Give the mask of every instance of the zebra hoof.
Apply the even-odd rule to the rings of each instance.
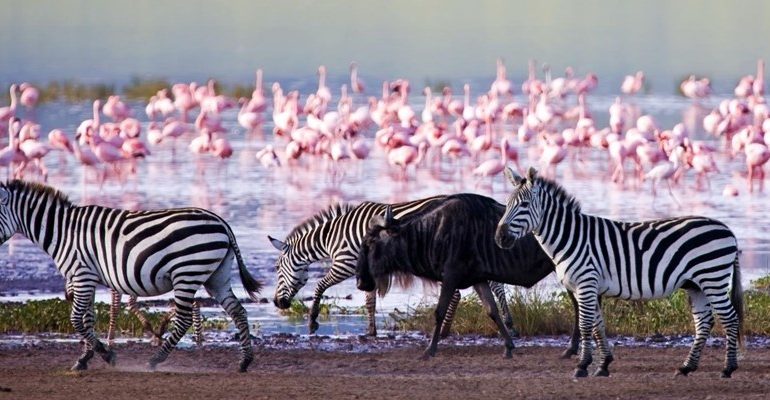
[[[577,355],[577,351],[576,350],[571,348],[568,348],[564,350],[560,356],[561,359],[570,359],[572,356]]]
[[[158,363],[159,362],[149,361],[147,365],[147,367],[148,371],[152,372],[156,371]]]
[[[72,371],[83,371],[88,369],[88,367],[87,363],[79,361],[77,361],[71,368]]]
[[[161,336],[153,335],[151,339],[150,340],[151,346],[155,347],[159,347],[163,342],[163,338]]]
[[[116,362],[117,355],[116,354],[113,350],[110,350],[106,352],[101,354],[102,359],[106,362],[111,366],[115,366]]]
[[[721,377],[724,378],[731,378],[732,373],[736,370],[737,370],[737,367],[726,367],[722,372]]]
[[[429,360],[436,355],[429,350],[424,351],[422,354],[419,358],[420,360],[425,361]]]
[[[318,322],[316,321],[310,321],[309,326],[309,333],[312,334],[313,334],[318,330],[319,326]]]
[[[244,373],[247,372],[248,367],[251,363],[253,361],[253,357],[249,357],[251,358],[247,358],[240,361],[239,367],[239,371],[240,373]]]
[[[588,377],[588,374],[587,369],[585,369],[577,368],[574,373],[573,376],[575,378],[583,378]]]
[[[679,368],[676,373],[675,376],[688,376],[689,373],[695,371],[696,369],[697,368],[692,368],[687,366],[683,366]]]
[[[595,377],[609,377],[610,375],[608,369],[602,368],[598,368],[593,375]]]

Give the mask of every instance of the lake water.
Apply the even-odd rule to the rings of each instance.
[[[236,110],[229,110],[222,115],[236,154],[228,161],[218,161],[210,157],[198,158],[185,149],[189,138],[181,139],[174,157],[169,143],[153,148],[153,154],[139,163],[137,173],[122,182],[110,177],[102,188],[96,181],[94,171],[86,171],[71,158],[61,154],[49,154],[50,183],[81,204],[96,204],[131,209],[147,209],[186,206],[204,207],[213,210],[230,222],[252,272],[267,285],[262,295],[271,299],[275,282],[274,263],[277,253],[265,237],[269,234],[282,239],[298,223],[334,202],[359,202],[363,201],[398,202],[442,193],[473,192],[488,195],[503,203],[510,189],[503,176],[479,181],[469,173],[475,164],[469,159],[460,165],[444,163],[439,171],[424,168],[409,172],[411,179],[402,183],[385,160],[383,151],[375,147],[370,157],[362,161],[347,161],[343,163],[344,174],[334,183],[324,160],[307,158],[297,165],[268,170],[255,161],[254,153],[266,144],[275,142],[268,122],[263,137],[247,136],[235,121]],[[769,225],[766,218],[770,209],[766,194],[746,194],[743,159],[721,156],[718,160],[722,172],[711,177],[711,191],[695,191],[691,172],[683,185],[674,188],[679,207],[662,186],[656,198],[651,196],[648,184],[623,188],[608,182],[606,153],[596,151],[586,153],[584,163],[564,162],[558,169],[559,181],[582,202],[584,211],[617,219],[638,220],[690,214],[703,214],[722,220],[735,231],[743,252],[744,283],[770,272],[770,241],[766,234]],[[62,296],[62,280],[48,256],[24,238],[17,237],[0,247],[0,272],[0,301],[17,301],[21,299]],[[636,100],[637,105],[657,118],[661,126],[668,127],[683,119],[691,120],[693,115],[701,115],[720,99],[716,97],[700,108],[676,96],[646,96]],[[57,126],[71,133],[80,121],[90,116],[89,104],[44,104],[37,112],[44,132]],[[249,304],[250,317],[259,324],[262,333],[288,332],[306,333],[305,322],[281,317],[272,304]],[[407,290],[396,290],[379,302],[380,320],[384,322],[391,310],[435,301],[436,290],[417,287]],[[365,328],[364,315],[333,315],[330,321],[322,322],[320,333],[363,333]],[[355,280],[349,280],[327,291],[333,304],[351,308],[363,306],[363,294],[355,290]],[[597,95],[590,98],[598,126],[605,126],[612,97]],[[312,269],[310,282],[299,294],[300,298],[309,297],[318,278],[323,275],[325,265],[315,265]],[[721,196],[722,188],[730,182],[742,191],[740,197],[728,198]],[[536,165],[536,158],[521,145],[522,165]],[[136,114],[142,116],[142,104],[133,104]],[[422,99],[413,98],[414,108],[419,111]],[[557,287],[551,278],[544,285],[550,290]],[[99,300],[108,300],[108,291],[99,292]],[[508,133],[513,129],[505,124],[499,128]],[[220,315],[219,311],[211,308],[209,316]],[[371,141],[373,130],[367,133]]]
[[[701,116],[729,93],[740,76],[754,72],[756,59],[770,54],[770,24],[758,23],[758,16],[770,15],[770,3],[759,0],[739,2],[659,0],[623,3],[608,1],[477,2],[411,1],[365,2],[322,1],[156,1],[140,0],[124,3],[65,0],[54,2],[6,1],[0,16],[0,80],[3,98],[9,83],[25,81],[40,83],[68,80],[121,86],[134,77],[203,82],[211,76],[226,84],[250,84],[255,68],[264,67],[266,84],[279,80],[286,91],[298,89],[304,96],[315,88],[317,65],[328,66],[333,93],[347,80],[348,63],[358,60],[369,94],[379,94],[380,81],[403,77],[412,79],[414,94],[426,83],[450,83],[458,94],[463,83],[470,83],[475,96],[490,85],[497,56],[506,58],[509,78],[518,85],[526,75],[527,59],[549,62],[556,77],[570,64],[580,76],[592,70],[599,75],[599,88],[589,99],[598,126],[606,126],[607,112],[623,76],[641,69],[647,74],[647,94],[633,100],[644,112],[652,114],[665,129],[682,120],[697,133]],[[235,109],[222,114],[236,153],[226,162],[194,158],[181,141],[174,158],[168,145],[153,149],[153,154],[139,164],[137,174],[122,182],[111,179],[102,187],[70,157],[49,155],[50,183],[80,203],[136,209],[194,206],[209,208],[230,221],[253,273],[268,284],[263,296],[272,297],[274,251],[266,239],[268,234],[282,238],[298,223],[335,201],[403,201],[440,193],[477,192],[504,201],[509,189],[502,177],[479,182],[469,174],[473,164],[442,165],[442,171],[412,170],[410,182],[398,182],[378,149],[364,162],[346,162],[344,177],[333,183],[322,160],[305,160],[301,165],[267,171],[253,157],[273,137],[247,137],[235,122]],[[559,167],[559,181],[582,202],[584,211],[619,219],[636,220],[699,213],[723,220],[736,232],[743,250],[744,283],[770,272],[770,241],[767,236],[769,203],[765,194],[746,195],[742,159],[719,156],[721,172],[712,178],[710,192],[692,190],[692,176],[674,192],[682,206],[677,206],[662,187],[657,198],[650,196],[648,186],[621,189],[608,183],[606,154],[591,153],[584,164],[565,163]],[[16,238],[1,247],[0,302],[61,295],[62,280],[46,255],[22,238]],[[90,117],[91,105],[54,103],[41,106],[36,113],[44,132],[59,127],[71,134],[80,121]],[[305,332],[304,321],[290,321],[278,315],[272,304],[249,305],[250,317],[259,322],[263,332]],[[711,77],[717,95],[697,107],[676,94],[680,79],[692,73]],[[393,292],[379,303],[383,320],[391,309],[433,300],[433,295],[418,288]],[[335,316],[323,324],[320,333],[364,332],[364,316]],[[359,307],[364,301],[351,279],[326,292],[340,306]],[[323,273],[323,266],[313,266],[310,283],[298,296],[311,296],[314,283]],[[728,182],[740,188],[742,195],[733,199],[720,196]],[[419,113],[423,99],[416,95],[411,100]],[[142,104],[132,104],[136,114],[144,116]]]

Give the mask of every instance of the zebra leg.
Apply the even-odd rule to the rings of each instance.
[[[725,367],[722,372],[722,378],[730,378],[732,373],[738,369],[737,358],[737,353],[740,323],[739,325],[738,315],[734,306],[728,295],[727,291],[723,289],[723,293],[711,295],[707,293],[709,301],[716,313],[726,333],[727,341],[727,347],[725,361]]]
[[[114,344],[114,340],[118,315],[120,311],[120,305],[122,297],[122,294],[117,291],[113,289],[111,292],[111,301],[109,321],[109,327],[107,336],[107,340],[108,346],[112,347]]]
[[[513,320],[511,312],[507,302],[507,298],[505,290],[505,285],[498,282],[490,281],[489,284],[490,288],[494,294],[497,299],[504,318],[505,325],[508,329],[512,337],[518,337],[519,335],[518,331],[514,328],[513,324]]]
[[[195,341],[198,346],[202,345],[203,341],[203,333],[202,318],[200,310],[200,304],[198,301],[194,301],[192,307],[192,318],[194,335]]]
[[[422,360],[426,360],[436,355],[437,345],[440,338],[440,329],[446,315],[449,304],[456,290],[454,285],[448,283],[446,278],[442,285],[438,303],[435,312],[435,323],[434,332],[429,347],[426,349],[421,357]]]
[[[151,324],[145,315],[139,307],[137,303],[137,297],[130,294],[128,302],[128,310],[139,320],[142,325],[144,332],[149,334],[151,338],[151,344],[154,346],[159,346],[162,341],[162,333],[159,334],[154,331]]]
[[[238,336],[241,347],[241,358],[239,366],[239,372],[246,372],[248,367],[254,358],[253,351],[246,310],[235,296],[229,287],[225,289],[212,287],[207,285],[206,288],[209,292],[225,310],[227,314],[231,317],[238,330]]]
[[[157,332],[153,331],[152,334],[153,335],[152,342],[153,346],[160,346],[163,341],[163,336],[168,329],[169,324],[175,319],[176,315],[176,308],[174,300],[171,300],[169,304],[170,309],[164,316],[162,320],[160,321]],[[151,328],[148,322],[148,326]]]
[[[484,282],[474,285],[474,289],[477,293],[488,315],[495,323],[504,339],[506,349],[505,356],[507,358],[511,358],[514,345],[511,337],[499,314],[498,309],[488,282]]]
[[[440,332],[440,336],[442,339],[448,337],[451,332],[451,326],[453,322],[455,313],[459,303],[461,296],[460,291],[456,289],[450,301],[445,317],[441,326]]]
[[[695,337],[687,358],[684,363],[678,370],[676,375],[686,376],[691,372],[697,370],[701,352],[714,325],[714,320],[711,306],[707,297],[700,289],[686,289],[691,305],[691,310],[695,324]]]
[[[74,370],[83,370],[87,369],[87,363],[93,356],[94,351],[100,353],[103,359],[111,365],[115,364],[116,357],[114,351],[105,347],[103,343],[96,337],[93,330],[94,318],[93,308],[95,287],[86,287],[78,288],[76,285],[73,295],[73,301],[70,320],[74,328],[81,336],[87,346],[85,351],[72,368]]]
[[[594,374],[596,376],[606,377],[610,376],[608,369],[609,364],[614,360],[612,353],[607,341],[605,331],[605,326],[600,306],[601,305],[597,304],[596,316],[593,328],[593,337],[596,342],[601,359],[600,364]]]
[[[569,347],[562,353],[561,358],[566,359],[571,358],[571,356],[578,354],[580,340],[579,319],[578,303],[573,292],[567,289],[567,293],[570,299],[573,306],[574,320],[573,327],[573,331],[570,340]]]
[[[592,362],[592,351],[591,338],[594,322],[595,313],[597,309],[598,295],[595,287],[578,288],[577,295],[578,304],[579,326],[581,337],[579,362],[573,376],[579,378],[588,376],[587,368]]]
[[[335,263],[317,284],[314,294],[313,303],[310,310],[309,317],[309,333],[312,334],[316,332],[319,327],[317,320],[320,310],[320,304],[324,293],[328,288],[341,282],[348,278],[350,276],[339,276],[335,270]],[[367,306],[369,299],[367,296]],[[373,318],[373,313],[369,316]]]
[[[170,333],[166,338],[158,351],[149,361],[148,366],[150,370],[154,370],[158,364],[166,360],[171,351],[174,349],[178,342],[185,334],[192,324],[191,310],[191,306],[196,289],[180,288],[175,288],[174,292],[175,314],[174,323]]]

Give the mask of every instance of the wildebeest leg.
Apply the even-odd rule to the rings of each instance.
[[[511,337],[500,316],[491,290],[488,282],[483,282],[478,284],[474,285],[474,289],[477,293],[487,313],[497,326],[504,339],[506,348],[505,357],[510,359],[512,356],[512,351],[514,347]]]
[[[448,284],[446,280],[442,284],[439,300],[435,312],[435,323],[434,332],[429,347],[424,352],[420,359],[426,360],[431,357],[435,356],[438,342],[440,338],[440,330],[446,315],[449,304],[456,290],[453,284]]]
[[[459,290],[455,290],[448,307],[447,312],[443,321],[440,332],[440,337],[445,338],[449,336],[455,313],[459,303],[461,296]]]
[[[366,308],[368,317],[368,324],[367,335],[371,336],[375,336],[377,335],[375,314],[376,310],[376,294],[375,290],[370,292],[366,292],[365,303]]]
[[[509,330],[510,335],[513,337],[517,337],[520,335],[516,330],[513,325],[513,320],[511,312],[507,302],[505,289],[505,285],[502,283],[491,281],[489,281],[490,288],[497,299],[499,303],[500,308],[504,317],[504,321],[505,325]]]
[[[569,346],[562,354],[561,358],[567,359],[574,355],[577,355],[578,353],[580,338],[580,332],[578,323],[579,321],[578,308],[578,304],[576,299],[574,295],[571,291],[567,290],[567,293],[570,299],[573,306],[574,319],[573,326],[572,334],[570,339]],[[601,299],[599,299],[599,303],[601,306]]]

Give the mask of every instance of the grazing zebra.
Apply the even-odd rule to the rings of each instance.
[[[87,364],[96,350],[110,365],[115,363],[115,354],[96,337],[93,331],[93,307],[96,284],[103,284],[122,293],[137,296],[153,296],[173,291],[176,314],[175,325],[159,350],[149,361],[150,369],[165,360],[192,323],[191,310],[196,291],[203,285],[212,297],[220,303],[237,326],[241,345],[240,371],[245,371],[253,359],[253,354],[246,312],[232,291],[230,273],[233,258],[237,261],[241,281],[253,300],[262,285],[247,272],[234,236],[228,224],[214,213],[203,209],[187,208],[137,212],[96,206],[76,206],[61,192],[45,185],[15,180],[0,184],[0,244],[20,232],[51,255],[66,281],[71,283],[73,298],[71,321],[75,329],[85,341],[87,348],[72,368],[78,370],[87,369]]]
[[[743,304],[737,242],[732,232],[721,222],[705,217],[690,216],[629,223],[583,214],[578,202],[556,183],[536,176],[538,172],[530,167],[526,180],[507,168],[506,175],[515,188],[509,198],[506,210],[498,225],[495,240],[500,247],[510,247],[515,240],[532,231],[543,248],[554,259],[558,279],[577,296],[579,307],[579,324],[581,336],[580,360],[575,373],[576,378],[587,376],[587,367],[592,361],[590,338],[593,332],[602,361],[594,375],[609,376],[608,365],[614,359],[606,340],[598,296],[608,296],[629,299],[648,299],[666,297],[680,287],[688,293],[696,329],[695,339],[687,358],[676,374],[685,375],[697,369],[702,349],[714,324],[713,309],[726,331],[727,347],[723,377],[729,377],[737,368],[737,345],[741,343],[743,314]]]
[[[309,265],[315,262],[331,259],[332,265],[316,286],[313,303],[310,310],[309,331],[313,334],[319,327],[317,320],[320,310],[320,302],[326,289],[355,275],[356,265],[359,250],[371,217],[384,214],[387,204],[368,202],[355,206],[348,204],[335,204],[311,217],[294,228],[283,241],[268,236],[273,246],[281,252],[276,262],[277,280],[274,303],[278,308],[285,309],[289,307],[292,299],[307,282]],[[435,196],[409,202],[392,204],[392,209],[396,218],[402,219],[418,213],[435,200],[443,199],[447,196]],[[376,335],[375,313],[376,299],[374,292],[366,292],[366,307],[369,318],[368,325],[368,335]],[[512,318],[505,299],[505,292],[502,284],[491,282],[492,290],[498,296],[508,327],[512,327]],[[442,335],[448,335],[451,323],[450,314],[442,330]],[[459,291],[453,299],[452,315],[460,298]]]

